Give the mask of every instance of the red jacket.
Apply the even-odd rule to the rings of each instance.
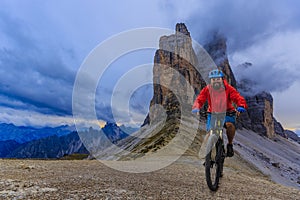
[[[247,105],[246,101],[235,88],[228,84],[226,80],[223,80],[223,81],[225,88],[222,88],[218,90],[213,89],[211,85],[210,84],[203,88],[198,96],[195,101],[193,107],[194,110],[196,108],[200,109],[206,101],[207,99],[208,101],[208,112],[221,112],[232,111],[236,109],[233,105],[234,102],[237,106],[241,106],[247,109]]]

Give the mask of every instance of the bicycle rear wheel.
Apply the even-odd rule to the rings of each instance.
[[[219,183],[220,178],[222,174],[223,166],[224,159],[222,159],[222,150],[223,152],[222,145],[222,144],[219,140],[216,145],[212,148],[216,148],[216,154],[215,156],[211,154],[214,149],[213,149],[206,155],[205,168],[206,181],[208,186],[210,190],[215,191],[218,189]]]

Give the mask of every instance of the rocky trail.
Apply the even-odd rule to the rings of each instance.
[[[274,183],[267,177],[236,155],[232,158],[228,158],[225,163],[224,176],[221,180],[220,189],[216,192],[211,192],[206,185],[204,173],[204,169],[199,160],[194,157],[184,156],[171,165],[160,170],[147,173],[129,173],[118,171],[108,167],[97,160],[14,160],[4,159],[0,160],[0,199],[297,199],[300,195],[300,190]]]

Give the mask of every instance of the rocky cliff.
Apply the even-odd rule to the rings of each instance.
[[[153,71],[154,94],[150,104],[150,111],[143,125],[152,123],[156,119],[160,119],[161,110],[156,108],[154,105],[160,105],[165,109],[168,119],[174,119],[179,118],[181,110],[180,106],[191,106],[188,102],[193,100],[194,96],[191,95],[191,91],[181,89],[185,88],[186,80],[191,85],[193,90],[199,92],[206,84],[200,74],[195,68],[198,62],[192,44],[192,40],[189,32],[183,23],[176,24],[176,33],[169,36],[161,36],[159,43],[159,49],[155,52]],[[175,74],[172,69],[178,73],[180,74]]]
[[[247,129],[251,130],[269,138],[273,138],[276,134],[281,136],[286,137],[284,130],[281,124],[277,121],[273,115],[273,99],[272,95],[268,92],[262,91],[264,92],[258,92],[253,89],[257,83],[246,79],[242,79],[237,86],[238,89],[242,95],[246,98],[249,108],[247,114],[240,117],[238,125],[239,128],[243,127]],[[250,63],[245,63],[239,66],[240,67],[248,68],[253,65]]]
[[[151,110],[151,106],[155,104],[162,105],[167,114],[167,118],[179,116],[180,110],[180,106],[179,102],[187,102],[184,100],[178,101],[177,97],[169,90],[162,85],[159,84],[167,79],[171,85],[181,85],[180,79],[166,70],[161,66],[169,66],[177,71],[192,85],[196,96],[206,84],[196,68],[198,61],[196,56],[197,52],[194,51],[190,37],[190,34],[185,25],[181,23],[176,25],[176,34],[161,37],[160,42],[160,49],[156,51],[154,59],[153,75],[154,87],[154,94],[150,104],[150,112],[144,124],[148,124],[159,115],[159,111]],[[213,33],[211,39],[204,47],[219,68],[223,71],[228,82],[233,86],[237,88],[246,99],[249,107],[246,113],[242,114],[238,119],[238,128],[245,128],[271,138],[277,134],[284,136],[284,130],[279,122],[273,117],[273,99],[270,93],[266,92],[255,93],[252,89],[252,83],[248,80],[242,80],[238,84],[228,61],[226,41],[225,37],[218,33]],[[181,97],[190,98],[195,98],[195,96],[191,97],[184,93],[184,91],[180,91]],[[188,36],[189,37],[182,38],[177,35],[178,31]],[[178,53],[183,51],[187,59],[183,59]],[[251,67],[251,63],[246,63],[244,67]],[[173,52],[162,50],[163,49],[172,49]],[[186,62],[187,60],[193,62]]]
[[[191,109],[195,96],[195,91],[198,93],[206,84],[199,72],[195,67],[199,65],[196,53],[193,48],[192,39],[187,28],[182,22],[176,25],[175,33],[171,35],[161,37],[159,41],[159,48],[156,52],[154,57],[153,76],[153,85],[154,93],[150,105],[149,113],[144,121],[141,129],[136,133],[137,137],[130,137],[118,144],[124,149],[132,153],[128,154],[124,152],[116,156],[124,160],[145,156],[145,154],[150,155],[156,154],[157,155],[170,153],[177,156],[183,154],[186,150],[195,153],[199,151],[201,139],[200,134],[193,136],[193,132],[197,132],[197,125],[193,127],[188,124],[197,124],[197,117],[191,115]],[[170,144],[170,140],[173,143],[167,148],[163,148]]]

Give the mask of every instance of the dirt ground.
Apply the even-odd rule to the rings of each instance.
[[[224,176],[221,180],[220,189],[216,192],[211,192],[206,185],[204,174],[204,168],[198,159],[191,157],[183,157],[171,165],[160,170],[147,173],[128,173],[115,170],[108,167],[97,160],[10,160],[4,159],[0,160],[0,199],[299,199],[300,194],[300,190],[283,186],[272,182],[268,178],[246,163],[237,155],[232,158],[228,158],[225,163]]]

